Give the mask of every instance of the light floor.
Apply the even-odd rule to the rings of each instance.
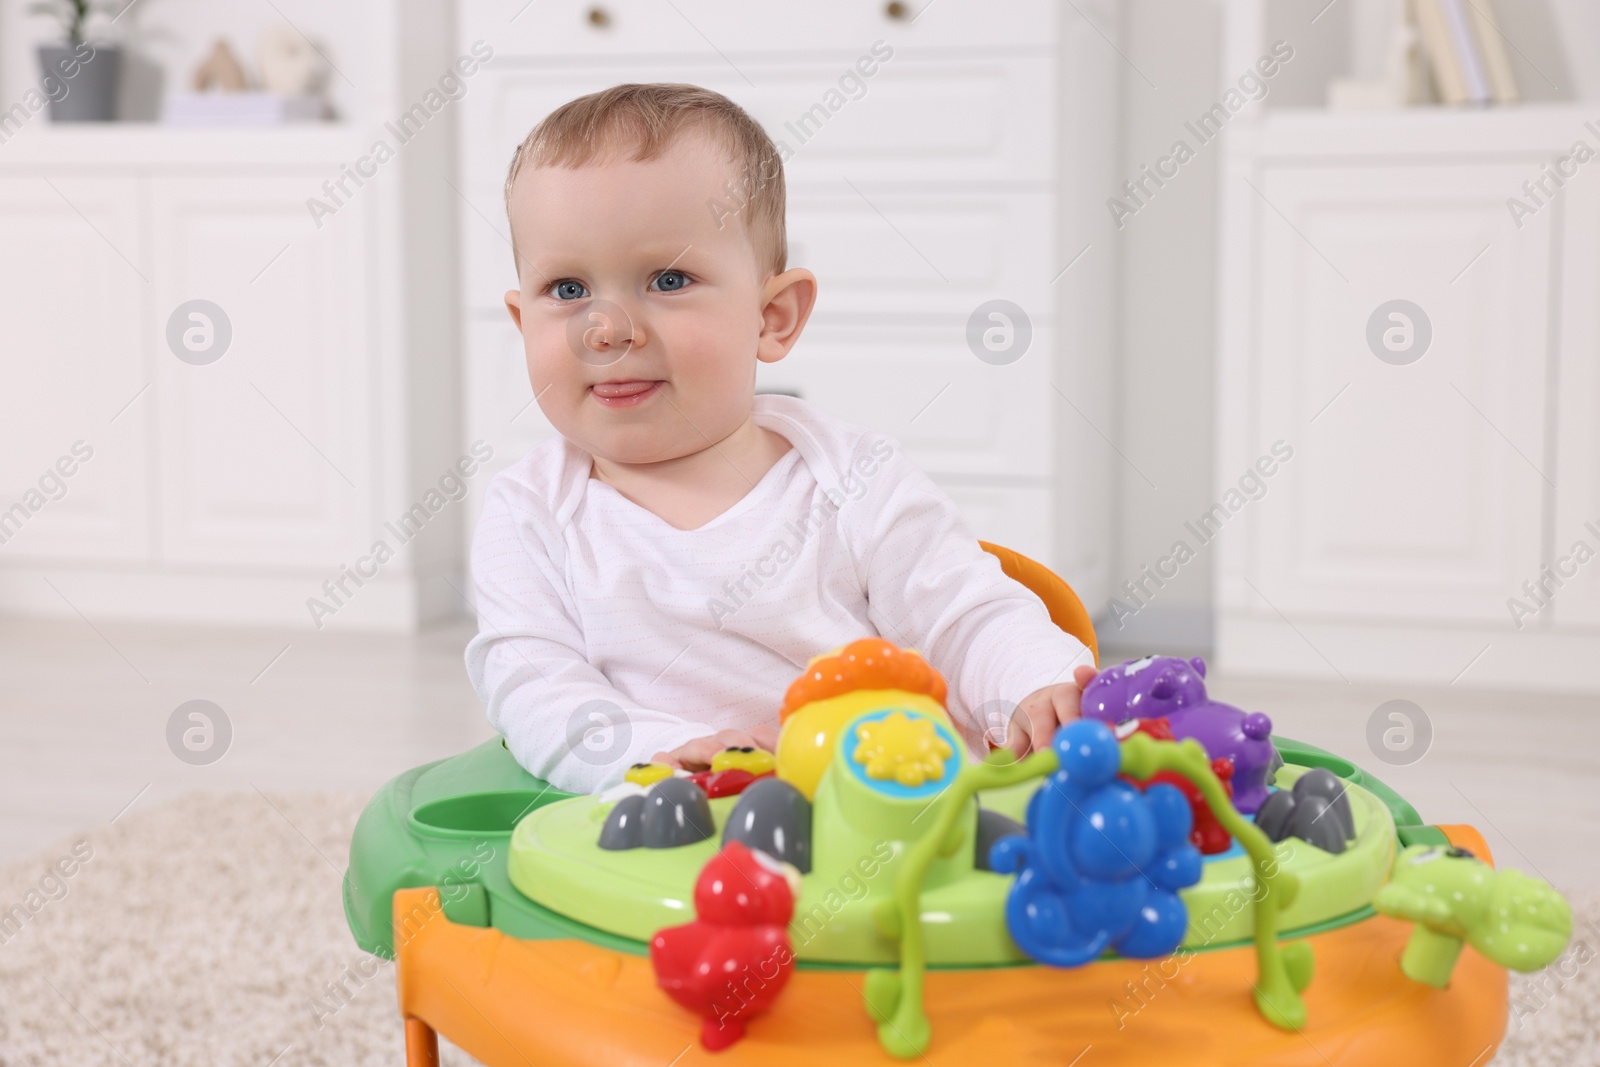
[[[462,750],[492,735],[463,671],[461,653],[472,630],[465,621],[412,637],[378,636],[6,620],[0,622],[0,864],[41,850],[78,829],[102,825],[130,807],[197,790],[372,790],[406,768]],[[1230,678],[1213,672],[1210,689],[1216,698],[1272,715],[1277,732],[1329,749],[1368,769],[1411,801],[1430,823],[1470,822],[1483,830],[1500,864],[1539,873],[1565,891],[1600,890],[1600,696],[1528,696],[1463,688],[1416,688]],[[1427,754],[1409,766],[1386,766],[1367,748],[1366,724],[1376,706],[1395,697],[1413,701],[1428,715],[1435,735]],[[167,743],[167,722],[177,706],[192,699],[210,700],[226,711],[234,735],[224,758],[208,766],[190,766],[174,756]]]

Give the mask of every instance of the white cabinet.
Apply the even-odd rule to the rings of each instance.
[[[375,490],[370,459],[370,393],[364,255],[366,227],[358,208],[320,235],[311,230],[304,200],[323,172],[307,170],[276,175],[73,177],[71,173],[0,179],[8,240],[0,251],[0,283],[19,296],[8,324],[16,387],[5,392],[6,421],[19,446],[7,448],[1,500],[14,501],[80,438],[91,454],[68,479],[61,499],[39,509],[6,546],[6,561],[126,561],[177,567],[204,565],[253,570],[332,569],[363,547]],[[176,315],[179,331],[204,330],[206,350],[180,360],[169,333]],[[197,299],[215,306],[192,320],[181,309]]]
[[[458,195],[453,191],[455,103],[402,144],[385,122],[429,98],[458,57],[449,8],[366,0],[307,13],[301,24],[336,57],[349,92],[332,89],[339,121],[266,128],[181,129],[140,122],[53,125],[40,115],[7,139],[0,163],[0,275],[5,332],[0,354],[0,612],[89,619],[156,619],[283,626],[310,638],[323,626],[411,630],[431,616],[459,613],[465,507],[455,504],[459,432]],[[178,29],[175,50],[236,36],[223,5],[206,5]],[[80,438],[91,450],[53,501],[37,489]],[[226,329],[231,339],[214,360],[182,342],[186,330],[199,349]],[[16,57],[32,55],[0,48],[0,82],[16,85]],[[15,537],[4,532],[6,508],[37,499],[42,506],[11,514]],[[374,144],[382,138],[393,153],[374,168]]]
[[[119,561],[147,561],[151,551],[148,461],[151,409],[141,353],[145,287],[150,268],[138,208],[139,184],[136,180],[60,174],[49,176],[0,176],[0,293],[4,293],[5,388],[0,388],[0,418],[5,444],[0,449],[0,563],[21,559],[56,560],[87,557]]]
[[[41,162],[35,155],[0,181],[7,240],[0,248],[0,284],[18,299],[8,301],[7,382],[0,400],[9,436],[0,461],[0,508],[31,503],[50,469],[75,468],[54,500],[50,479],[36,513],[11,512],[10,536],[0,548],[0,603],[10,610],[308,625],[307,598],[371,545],[383,491],[373,453],[374,374],[372,360],[368,203],[353,204],[319,231],[305,205],[334,163],[249,169],[218,165],[181,175],[147,159],[84,176],[81,163]],[[372,595],[362,602],[380,615],[396,610],[394,596]]]
[[[1600,562],[1567,563],[1560,583],[1545,577],[1580,540],[1600,555],[1599,335],[1593,294],[1600,275],[1600,197],[1577,180],[1537,211],[1510,210],[1549,160],[1568,152],[1584,117],[1566,108],[1515,113],[1449,114],[1424,110],[1381,117],[1274,112],[1230,130],[1224,169],[1217,491],[1220,495],[1280,439],[1295,450],[1263,495],[1227,517],[1218,554],[1218,658],[1225,669],[1416,680],[1592,688],[1587,666],[1600,631]]]

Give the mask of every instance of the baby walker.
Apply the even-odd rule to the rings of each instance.
[[[1469,826],[1430,826],[1395,792],[1339,756],[1272,734],[1271,720],[1210,698],[1201,661],[1151,656],[1106,669],[1084,691],[1084,718],[1059,729],[1050,748],[1014,762],[1003,751],[974,762],[945,712],[945,680],[915,652],[867,638],[813,660],[785,694],[777,752],[727,750],[699,775],[639,764],[619,787],[594,797],[563,794],[521,770],[499,740],[401,775],[376,794],[357,825],[343,891],[349,926],[363,949],[395,959],[409,1065],[436,1064],[438,1032],[493,1065],[888,1064],[897,1059],[993,1065],[1140,1063],[1460,1066],[1486,1062],[1506,1029],[1507,969],[1538,970],[1561,954],[1572,932],[1568,904],[1544,882],[1494,867],[1483,838]],[[1046,600],[1056,622],[1094,644],[1082,607],[1060,579],[1025,558],[985,545]]]

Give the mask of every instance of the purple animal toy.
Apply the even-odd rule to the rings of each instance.
[[[1197,739],[1211,759],[1230,758],[1235,766],[1232,781],[1234,806],[1243,814],[1252,815],[1267,798],[1269,777],[1277,754],[1270,740],[1272,721],[1263,713],[1246,713],[1236,707],[1209,699],[1204,682],[1205,662],[1199,657],[1188,660],[1175,657],[1155,656],[1129,661],[1103,671],[1083,690],[1082,715],[1115,725],[1129,719],[1167,718],[1175,739]]]

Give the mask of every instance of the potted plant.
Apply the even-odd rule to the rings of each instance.
[[[121,67],[121,50],[112,44],[91,45],[85,38],[85,23],[92,14],[121,11],[123,5],[101,0],[39,0],[29,6],[29,14],[48,16],[59,21],[65,43],[39,45],[38,52],[43,82],[49,102],[52,122],[111,121],[115,119]]]

